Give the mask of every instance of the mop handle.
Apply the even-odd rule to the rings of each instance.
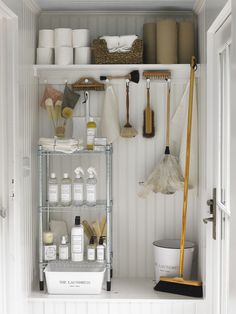
[[[170,143],[170,79],[167,79],[167,113],[166,120],[167,118],[166,123],[167,127],[166,128],[166,146],[169,147]]]
[[[187,133],[186,154],[185,167],[184,188],[183,208],[182,211],[182,228],[181,232],[180,251],[179,271],[179,275],[182,279],[183,276],[184,258],[185,237],[186,233],[186,221],[188,194],[189,173],[190,163],[190,158],[191,138],[192,120],[193,98],[194,84],[196,65],[196,61],[195,57],[192,57],[191,65],[190,78],[189,98],[188,109],[188,118]]]

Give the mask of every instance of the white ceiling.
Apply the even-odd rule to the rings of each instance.
[[[141,10],[163,10],[167,9],[186,10],[192,10],[196,1],[197,0],[151,0],[153,1],[145,0],[104,0],[69,0],[35,0],[42,10],[69,10],[71,11],[76,10],[130,10],[134,11]]]

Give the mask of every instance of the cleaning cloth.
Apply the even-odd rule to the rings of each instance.
[[[74,92],[69,88],[67,84],[65,86],[63,98],[62,105],[62,116],[67,119],[71,118],[72,117],[74,108],[80,97],[80,95]]]
[[[102,136],[107,138],[108,142],[111,143],[115,141],[119,136],[120,135],[119,114],[119,109],[117,97],[114,90],[112,85],[108,84],[106,88],[104,102],[103,111],[101,121],[101,130]]]
[[[54,138],[40,138],[39,143],[39,145],[42,145],[43,149],[49,151],[53,151],[67,153],[72,153],[78,150],[80,150],[83,148],[79,146],[79,141],[72,139],[65,140],[57,139],[56,137]]]
[[[51,86],[49,85],[48,84],[45,88],[43,98],[42,96],[41,105],[43,108],[47,108],[46,107],[45,101],[49,98],[51,98],[54,105],[59,100],[61,101],[63,98],[63,94],[62,92],[57,90]]]
[[[181,100],[171,120],[171,150],[173,154],[179,158],[179,162],[181,167],[182,173],[184,176],[185,168],[186,146],[187,127],[188,113],[189,89],[189,83],[188,83]],[[197,185],[198,177],[198,137],[197,114],[196,85],[194,88],[193,104],[192,123],[191,147],[190,154],[190,167],[189,186],[193,188]]]

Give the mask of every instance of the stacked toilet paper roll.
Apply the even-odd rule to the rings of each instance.
[[[55,64],[60,65],[69,65],[73,64],[73,57],[72,36],[72,29],[68,28],[58,28],[53,32],[55,32],[54,37],[55,57]]]
[[[54,30],[46,29],[44,29],[39,31],[39,35],[37,53],[37,64],[53,64],[53,57],[54,37]]]
[[[91,57],[90,38],[90,31],[87,29],[74,29],[72,33],[72,39],[74,51],[74,63],[77,64],[90,64],[91,62]]]

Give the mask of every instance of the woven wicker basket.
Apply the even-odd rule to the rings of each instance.
[[[128,52],[120,52],[110,53],[108,50],[106,42],[104,39],[95,39],[93,42],[93,48],[94,58],[95,64],[139,64],[143,63],[143,40],[139,39],[137,39],[134,41],[130,51]]]

